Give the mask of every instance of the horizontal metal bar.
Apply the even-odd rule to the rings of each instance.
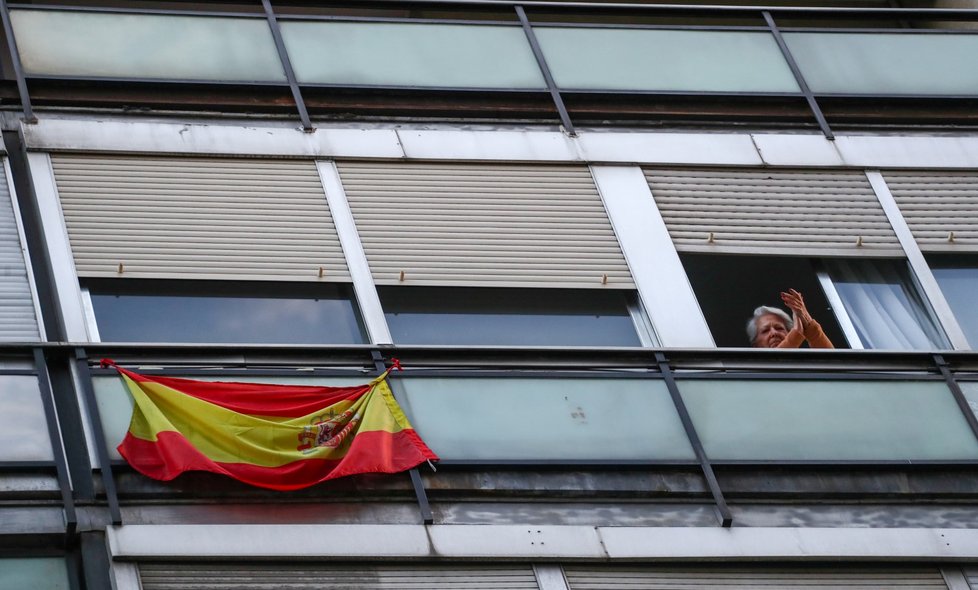
[[[307,83],[300,83],[301,88],[345,89],[360,90],[397,91],[440,92],[500,93],[525,94],[547,94],[548,90],[544,87],[538,88],[507,88],[485,87],[445,87],[423,86],[383,85],[351,84],[325,83]]]
[[[701,465],[697,462],[689,460],[544,460],[537,459],[515,460],[466,460],[462,459],[450,460],[442,459],[437,464],[439,469],[444,467],[455,468],[483,468],[487,467],[538,468],[548,467],[552,468],[597,467],[611,468],[666,467],[685,467],[698,469]]]
[[[938,16],[942,18],[953,16],[978,18],[978,9],[964,8],[920,8],[781,6],[750,5],[744,6],[720,5],[707,6],[700,4],[646,4],[611,2],[551,2],[536,0],[525,1],[515,0],[411,0],[362,0],[355,2],[320,2],[319,7],[355,7],[365,9],[388,9],[393,6],[406,9],[415,9],[423,7],[454,7],[467,9],[510,8],[517,5],[527,8],[608,12],[650,13],[681,12],[712,14],[717,13],[757,13],[765,11],[780,14],[819,14],[854,16],[860,17],[897,16],[904,18],[908,16]],[[73,6],[62,5],[44,7],[50,9],[73,10]],[[39,8],[29,4],[13,4],[11,8]],[[288,7],[276,7],[277,13],[288,12]]]
[[[45,75],[40,74],[26,74],[27,80],[74,81],[108,83],[133,84],[137,83],[154,84],[226,86],[261,87],[272,89],[289,88],[288,82],[284,80],[280,82],[258,81],[231,81],[188,79],[137,78],[86,76]]]
[[[0,369],[0,376],[31,376],[38,377],[38,371],[31,369]]]
[[[847,373],[843,370],[838,372],[815,372],[811,371],[797,372],[790,372],[782,370],[777,370],[770,372],[755,372],[691,373],[683,373],[679,371],[674,371],[675,378],[679,381],[690,380],[779,380],[812,381],[822,380],[841,381],[939,381],[943,382],[943,378],[938,374],[862,373]]]
[[[602,29],[627,30],[668,30],[691,31],[735,31],[758,32],[767,32],[767,27],[758,25],[713,25],[637,24],[595,23],[587,23],[551,21],[532,22],[533,29],[544,28]]]
[[[177,10],[170,9],[127,8],[84,6],[23,4],[8,4],[10,10],[24,10],[56,12],[75,12],[121,14],[137,14],[206,17],[255,18],[264,19],[265,15],[261,12],[255,13],[232,11],[227,12],[219,11]]]
[[[892,467],[896,466],[903,467],[941,467],[978,466],[978,460],[717,460],[713,459],[710,463],[716,466],[733,467],[768,467],[772,466],[783,467],[811,467],[815,466],[834,467]]]
[[[300,15],[280,14],[276,16],[280,22],[288,22],[314,21],[323,22],[358,22],[371,23],[375,22],[384,23],[423,24],[451,24],[520,27],[518,20],[493,20],[438,18],[385,17],[325,15]]]
[[[0,461],[0,470],[22,470],[55,469],[57,465],[55,461]]]

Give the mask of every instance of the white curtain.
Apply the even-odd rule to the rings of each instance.
[[[925,303],[917,293],[905,262],[892,260],[852,260],[837,259],[826,261],[827,269],[846,310],[865,348],[909,350],[944,349],[949,347],[945,337],[935,324]]]

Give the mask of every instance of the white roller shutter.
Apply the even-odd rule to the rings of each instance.
[[[0,165],[0,341],[38,341],[40,338],[34,304],[21,242],[12,201],[4,169]]]
[[[373,276],[378,284],[461,286],[598,288],[634,288],[630,273],[588,168],[580,166],[337,162],[338,167]]]
[[[927,252],[978,252],[978,172],[921,172],[887,171],[882,174],[910,229],[921,250]]]
[[[314,162],[248,159],[107,156],[106,155],[52,155],[55,177],[78,273],[82,277],[104,277],[314,281],[350,281],[349,275]]]
[[[530,565],[501,566],[493,565],[456,566],[450,565],[381,565],[365,562],[353,565],[305,563],[273,564],[144,563],[139,566],[142,590],[278,590],[284,588],[292,590],[539,590]]]
[[[646,169],[646,175],[656,203],[678,250],[690,252],[816,256],[903,256],[903,251],[865,175],[857,171],[817,171],[750,169]]]
[[[567,566],[564,570],[570,590],[717,590],[754,590],[761,588],[784,590],[850,590],[854,589],[897,590],[947,590],[947,586],[938,568],[904,568],[900,567],[870,568],[842,566],[837,567],[799,568],[711,568],[583,566]]]

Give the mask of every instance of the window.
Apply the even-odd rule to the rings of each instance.
[[[971,256],[933,256],[928,258],[928,262],[941,289],[972,349],[978,348],[978,309],[975,305],[975,294],[978,290],[978,258]]]
[[[765,305],[783,308],[779,293],[789,288],[794,288],[803,293],[808,309],[836,347],[845,348],[847,342],[819,283],[816,268],[810,259],[801,257],[742,256],[736,255],[726,256],[683,254],[681,260],[718,347],[747,347],[751,345],[746,336],[745,325],[757,306]]]
[[[744,325],[758,305],[782,307],[778,293],[792,287],[803,293],[810,312],[836,347],[910,350],[947,349],[947,340],[936,324],[929,306],[919,294],[906,261],[889,259],[777,257],[773,256],[713,255],[683,254],[681,258],[717,346],[748,346]]]
[[[634,292],[629,291],[424,287],[380,287],[379,292],[394,342],[405,344],[577,346],[641,346],[637,329],[643,329],[646,321],[637,309]]]
[[[107,280],[85,282],[89,290],[100,339],[107,342],[257,343],[278,344],[351,344],[364,342],[364,332],[348,286],[340,284],[300,284],[199,281],[132,281]]]

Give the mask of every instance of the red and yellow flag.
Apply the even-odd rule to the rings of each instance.
[[[407,470],[423,462],[438,459],[416,433],[395,400],[383,375],[365,385],[350,387],[293,386],[228,382],[211,382],[141,375],[117,366],[136,403],[128,432],[118,450],[134,469],[151,478],[168,481],[187,471],[207,471],[223,474],[252,485],[283,491],[299,489],[342,476],[366,473],[393,473]]]

